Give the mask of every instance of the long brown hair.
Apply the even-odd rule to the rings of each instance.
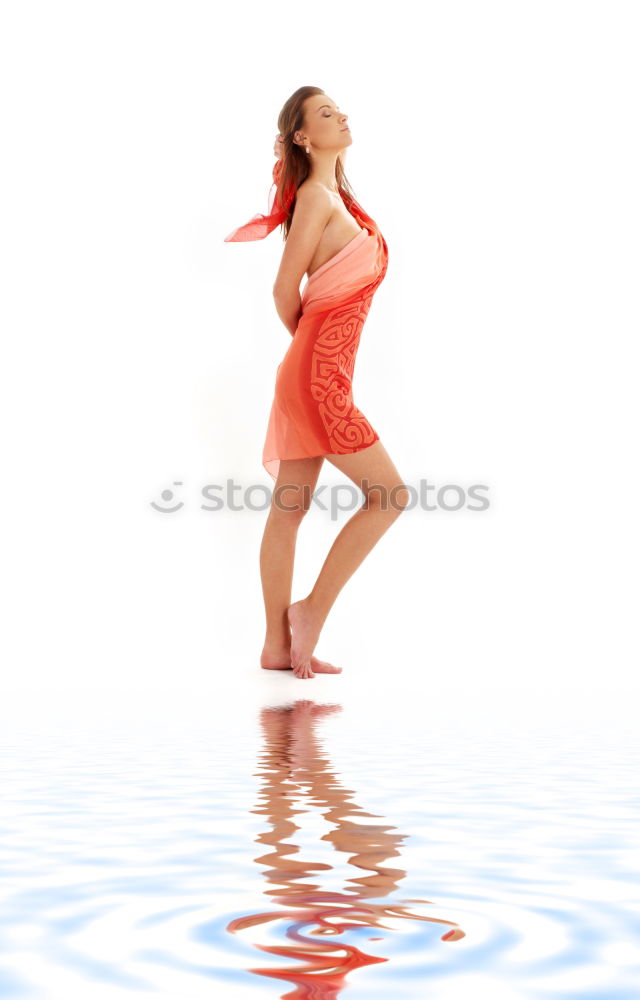
[[[292,184],[295,192],[311,172],[310,156],[304,151],[304,147],[294,142],[293,137],[296,131],[303,129],[304,103],[309,96],[326,94],[321,88],[313,86],[304,86],[299,88],[287,99],[278,116],[278,129],[282,137],[283,154],[280,165],[276,191],[273,204],[281,207],[284,203],[284,193]],[[341,150],[336,162],[336,180],[339,191],[348,204],[356,196],[347,179],[342,162],[343,155]],[[295,195],[289,207],[287,215],[283,223],[283,241],[287,238],[291,226],[295,203]]]

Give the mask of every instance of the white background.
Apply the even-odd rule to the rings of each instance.
[[[433,691],[537,690],[540,694],[611,691],[622,704],[637,691],[638,185],[638,10],[633,3],[269,4],[64,2],[3,5],[1,44],[3,355],[2,367],[4,628],[3,693],[175,690],[197,699],[199,690],[333,697],[352,692],[405,698],[419,711]],[[273,486],[260,461],[276,371],[290,340],[273,307],[271,289],[283,246],[279,230],[256,243],[224,244],[225,234],[267,207],[278,112],[290,93],[306,83],[319,86],[348,113],[353,139],[345,165],[359,201],[380,226],[389,246],[389,269],[367,319],[356,366],[355,395],[407,482],[486,484],[492,504],[486,512],[407,510],[348,582],[331,613],[315,653],[343,666],[343,675],[303,682],[258,670],[265,627],[257,557],[266,512],[202,510],[200,490],[210,483]],[[293,599],[307,594],[339,525],[313,509],[300,531]],[[150,505],[169,487],[184,506],[174,514],[159,514]],[[319,482],[340,481],[326,462]]]

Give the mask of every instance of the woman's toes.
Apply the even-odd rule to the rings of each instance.
[[[306,663],[303,663],[293,668],[294,675],[301,679],[305,679],[314,677],[315,675],[312,670],[310,664]]]

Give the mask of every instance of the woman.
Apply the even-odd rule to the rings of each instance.
[[[388,258],[387,245],[374,220],[357,203],[343,171],[343,155],[352,140],[346,116],[319,87],[300,87],[287,101],[279,114],[273,178],[277,188],[268,216],[258,215],[226,237],[226,241],[260,239],[282,223],[285,246],[273,290],[276,311],[293,338],[276,374],[275,392],[263,453],[263,465],[276,482],[260,551],[260,566],[267,626],[260,664],[264,669],[290,669],[301,679],[342,670],[313,655],[324,622],[340,590],[408,502],[408,492],[377,433],[353,402],[352,377],[360,335],[376,289],[385,276]],[[297,531],[311,501],[324,457],[351,479],[365,493],[365,501],[336,537],[310,595],[290,604]],[[300,282],[306,272],[308,279],[300,296]]]

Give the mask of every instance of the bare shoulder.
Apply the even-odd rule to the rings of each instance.
[[[274,294],[294,294],[299,288],[300,282],[304,274],[309,268],[325,228],[331,217],[335,207],[330,193],[323,185],[305,180],[296,191],[296,200],[290,227],[274,287]]]
[[[334,205],[332,196],[325,186],[318,182],[307,179],[297,188],[296,195],[296,204],[294,210],[299,206],[303,210],[304,214],[311,213],[323,215],[327,215],[333,209]]]
[[[323,231],[330,220],[335,209],[332,196],[325,186],[318,182],[307,179],[298,187],[287,243],[294,245],[303,244],[303,254],[308,254],[309,246],[316,247]]]

